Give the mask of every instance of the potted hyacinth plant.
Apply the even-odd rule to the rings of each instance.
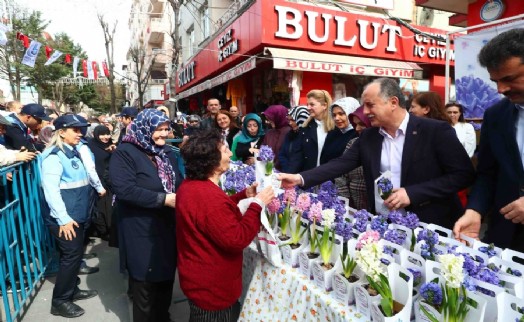
[[[316,236],[317,240],[316,243],[318,247],[323,264],[325,270],[332,269],[334,265],[331,261],[331,257],[335,243],[335,209],[326,209],[322,211],[322,220],[321,224],[323,228],[322,234]]]
[[[355,299],[354,294],[354,288],[360,280],[360,277],[354,273],[357,263],[354,257],[350,253],[350,249],[354,249],[356,243],[355,239],[351,239],[353,226],[349,221],[342,221],[336,225],[336,234],[342,237],[343,241],[343,245],[340,257],[340,265],[338,273],[333,275],[333,282],[332,282],[335,298],[343,303],[351,305],[354,304]]]
[[[302,214],[309,209],[311,203],[311,199],[308,193],[301,193],[295,200],[294,205],[292,209],[290,220],[290,224],[291,238],[288,243],[292,248],[299,248],[301,240],[307,229],[302,229],[302,221],[301,223]]]
[[[275,155],[271,148],[267,145],[262,145],[259,150],[258,159],[261,161],[265,163],[265,174],[266,176],[270,176],[273,172],[274,160]]]
[[[316,235],[317,233],[316,226],[318,221],[319,223],[322,219],[322,203],[317,201],[311,204],[307,213],[308,225],[307,234],[309,243],[307,247],[303,248],[299,255],[299,268],[300,272],[306,276],[313,277],[311,273],[311,262],[321,255],[317,252],[317,239]]]
[[[407,211],[405,215],[400,211],[397,210],[393,210],[389,212],[388,218],[391,223],[403,226],[411,230],[410,251],[414,252],[414,248],[417,242],[414,230],[418,227],[420,221],[418,217],[415,213]]]
[[[390,196],[393,191],[393,185],[390,179],[385,177],[383,177],[378,180],[377,184],[378,192],[380,196],[383,200],[385,200]]]
[[[370,317],[370,308],[374,297],[379,296],[385,296],[384,305],[387,311],[392,311],[392,296],[387,279],[384,275],[384,268],[380,261],[383,256],[383,248],[379,245],[380,235],[377,231],[369,230],[360,235],[357,242],[355,259],[358,265],[365,275],[368,283],[356,287],[355,294],[357,310],[368,317]]]
[[[232,195],[241,191],[255,182],[255,170],[254,166],[249,166],[244,164],[240,161],[231,161],[230,167],[221,178],[221,185],[223,189],[228,195]]]
[[[436,279],[430,282],[421,286],[420,290],[422,299],[419,306],[420,310],[429,321],[434,322],[438,322],[442,321],[449,322],[462,322],[466,319],[469,309],[467,304],[468,298],[465,286],[463,285],[464,279],[464,275],[463,270],[464,260],[463,256],[452,254],[443,254],[438,257],[441,264],[441,273],[444,280],[443,285],[439,285]]]
[[[379,243],[380,236],[378,232],[374,231],[367,231],[359,237],[356,247],[356,262],[365,274],[368,284],[357,286],[355,293],[357,304],[357,310],[366,313],[366,309],[360,309],[358,308],[367,305],[371,307],[373,301],[371,297],[380,295],[377,307],[383,318],[387,318],[395,316],[400,313],[409,315],[412,306],[409,307],[409,311],[403,310],[405,305],[393,299],[393,294],[389,279],[385,274],[384,268],[381,262],[383,254],[383,250]],[[411,306],[411,294],[410,293],[408,302]],[[368,297],[362,295],[366,290]],[[362,303],[361,300],[367,300],[367,303]]]
[[[281,204],[284,207],[282,211],[278,216],[279,224],[281,234],[278,238],[282,241],[286,241],[290,239],[289,227],[291,219],[291,205],[294,204],[296,197],[296,193],[295,189],[291,188],[285,190],[284,194],[280,195],[282,196]]]
[[[274,228],[272,229],[275,231],[277,226],[277,222],[278,214],[280,210],[281,206],[281,202],[279,198],[273,198],[271,202],[267,205],[266,210],[266,214],[268,218],[269,225]]]
[[[308,193],[301,193],[296,199],[292,208],[289,224],[289,228],[291,237],[286,243],[281,246],[284,262],[285,262],[295,268],[298,264],[298,255],[302,246],[301,241],[307,230],[306,228],[302,227],[302,214],[309,209],[311,200]]]
[[[326,290],[330,290],[332,286],[332,277],[335,272],[334,268],[335,264],[332,260],[332,255],[336,245],[335,230],[336,225],[335,220],[336,218],[335,209],[325,209],[321,211],[322,217],[321,225],[322,229],[322,233],[316,235],[316,244],[320,253],[321,260],[313,263],[312,267],[314,279],[317,286],[325,288]]]

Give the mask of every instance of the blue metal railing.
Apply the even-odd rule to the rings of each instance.
[[[56,254],[54,242],[44,224],[41,214],[40,202],[44,201],[40,186],[40,172],[39,157],[30,163],[19,163],[6,167],[0,168],[0,289],[6,322],[10,322],[20,316],[32,293],[42,279],[51,260]]]

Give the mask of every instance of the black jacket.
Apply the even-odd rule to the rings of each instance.
[[[155,282],[173,280],[175,275],[176,262],[175,227],[175,210],[163,205],[166,197],[161,181],[158,176],[156,167],[146,153],[138,147],[130,143],[123,142],[112,155],[109,168],[109,172],[117,202],[120,261],[121,269],[127,269],[132,277],[141,281]],[[166,146],[176,177],[176,187],[180,185],[182,178],[179,172],[178,163],[175,154],[170,147]]]
[[[502,248],[510,247],[519,251],[524,251],[523,230],[522,224],[516,224],[502,216],[499,209],[524,196],[524,170],[517,142],[515,125],[518,118],[518,111],[515,105],[506,98],[485,111],[481,132],[478,156],[477,177],[468,200],[467,208],[475,210],[484,216],[491,214],[491,219],[485,237],[485,242],[493,243]]]
[[[464,211],[457,196],[457,192],[469,186],[474,181],[474,170],[468,155],[456,136],[455,130],[447,123],[430,119],[416,117],[411,115],[407,126],[402,158],[400,186],[405,188],[411,203],[406,209],[417,214],[422,222],[436,224],[451,229],[455,221]],[[342,156],[316,168],[302,173],[306,186],[313,186],[340,176],[358,167],[363,166],[368,198],[368,210],[375,213],[374,198],[374,182],[380,175],[380,168],[383,137],[379,132],[379,127],[373,127],[363,131],[360,136],[351,147]]]

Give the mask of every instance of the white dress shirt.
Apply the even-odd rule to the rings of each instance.
[[[380,172],[383,173],[389,170],[392,174],[391,181],[394,189],[400,188],[402,157],[407,125],[409,120],[409,113],[406,112],[404,119],[397,130],[394,137],[388,134],[382,127],[379,129],[379,133],[384,136],[381,153]]]
[[[317,146],[318,150],[317,159],[317,166],[321,165],[320,164],[320,158],[325,141],[327,136],[327,132],[325,132],[323,122],[319,121],[315,119],[315,121],[317,125]]]

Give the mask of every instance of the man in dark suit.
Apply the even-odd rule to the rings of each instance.
[[[368,210],[375,213],[374,196],[374,182],[381,174],[388,170],[392,172],[392,180],[394,191],[383,203],[390,209],[404,208],[409,211],[415,212],[423,222],[437,224],[449,228],[463,211],[456,193],[471,184],[474,178],[474,171],[469,158],[451,126],[445,122],[413,116],[406,111],[404,97],[397,82],[391,79],[380,78],[367,85],[362,95],[364,113],[370,120],[372,127],[363,131],[358,140],[342,156],[316,168],[296,175],[282,174],[283,186],[299,185],[312,186],[337,177],[362,165],[367,188]]]
[[[488,42],[482,49],[478,57],[480,64],[488,70],[491,80],[495,82],[499,93],[504,94],[505,98],[485,111],[481,133],[478,157],[477,178],[472,189],[464,215],[456,223],[454,229],[455,238],[459,239],[461,233],[474,238],[479,238],[481,218],[490,215],[490,220],[484,240],[500,247],[509,247],[520,251],[524,251],[524,179],[523,161],[524,151],[524,29],[514,29],[500,34]]]

